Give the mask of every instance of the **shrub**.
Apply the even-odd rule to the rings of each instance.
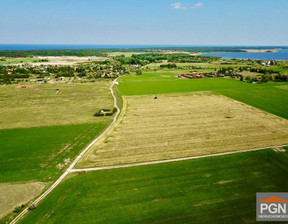
[[[13,211],[14,213],[18,213],[22,211],[25,206],[23,203],[21,206],[17,206]]]

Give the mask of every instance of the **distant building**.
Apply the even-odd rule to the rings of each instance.
[[[44,79],[43,78],[39,78],[37,79],[39,83],[44,83]]]

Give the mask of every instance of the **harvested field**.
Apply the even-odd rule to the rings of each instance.
[[[20,206],[28,202],[39,194],[41,193],[45,186],[45,184],[40,182],[27,182],[29,183],[11,184],[0,184],[0,218],[1,218],[11,212],[18,206]]]
[[[156,101],[152,95],[140,96],[124,96],[124,101],[123,110],[117,123],[107,136],[97,143],[82,159],[77,166],[80,167],[91,167],[134,163],[141,162],[210,154],[215,153],[284,144],[288,144],[288,121],[284,119],[265,112],[227,97],[206,92],[199,92],[197,93],[165,94],[159,95]]]

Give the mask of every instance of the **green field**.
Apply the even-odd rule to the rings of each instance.
[[[126,223],[220,223],[255,223],[255,204],[256,192],[279,192],[286,191],[288,186],[287,172],[288,158],[287,152],[282,153],[271,150],[260,151],[217,157],[139,167],[117,169],[77,174],[72,175],[63,182],[34,210],[23,219],[21,223]]]
[[[197,79],[193,80],[185,79],[178,79],[177,74],[169,72],[163,73],[145,73],[142,77],[136,76],[128,77],[124,77],[119,80],[120,84],[118,86],[119,90],[122,95],[144,95],[148,94],[171,93],[182,92],[203,91],[207,91],[223,89],[231,89],[246,88],[251,86],[251,84],[240,82],[236,80],[219,78],[215,79]]]
[[[0,60],[0,64],[11,64],[24,63],[37,62],[41,61],[39,59],[35,58],[31,57],[33,58],[27,57],[29,58],[8,58],[7,60],[7,57],[4,61],[1,57]]]
[[[24,129],[0,130],[0,143],[1,147],[0,154],[0,182],[13,182],[33,180],[42,181],[46,181],[53,180],[64,171],[64,170],[73,160],[86,145],[103,131],[109,122],[100,123],[60,126],[50,127],[43,127]],[[67,159],[71,162],[62,167]]]
[[[140,54],[144,54],[141,52],[111,52],[113,53],[108,53],[108,56],[123,56],[124,55],[126,57],[131,57],[133,55]]]

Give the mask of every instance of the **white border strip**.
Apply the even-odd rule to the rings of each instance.
[[[189,157],[180,158],[163,160],[157,161],[146,162],[130,164],[122,165],[109,166],[101,167],[88,168],[78,169],[71,169],[70,171],[71,173],[80,172],[84,172],[101,170],[116,169],[120,168],[124,168],[140,166],[157,164],[174,162],[181,161],[197,159],[204,158],[221,156],[234,154],[247,152],[264,150],[267,149],[281,147],[288,146],[288,144],[284,145],[270,146],[269,147],[259,148],[250,149],[246,150],[234,151],[219,153],[204,155]]]

